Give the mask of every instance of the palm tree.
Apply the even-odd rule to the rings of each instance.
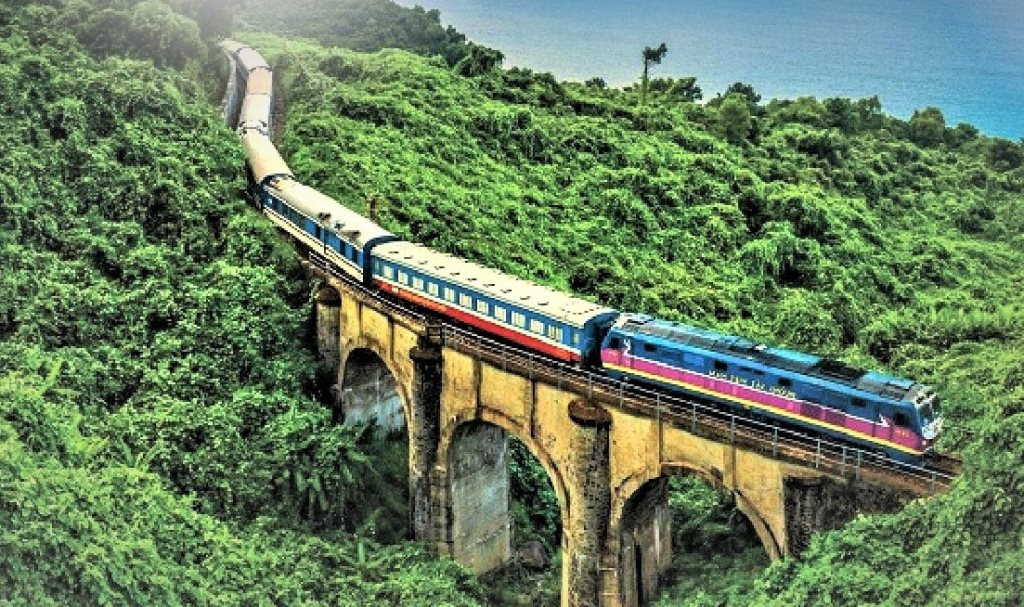
[[[643,58],[643,70],[641,86],[641,105],[645,104],[648,88],[648,74],[650,65],[655,64],[660,64],[668,50],[666,45],[663,41],[657,48],[645,47],[642,54]]]

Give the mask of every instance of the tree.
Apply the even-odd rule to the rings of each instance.
[[[457,73],[464,76],[471,77],[482,75],[492,71],[501,65],[504,57],[501,52],[481,45],[470,43],[468,54],[456,63],[453,69]]]
[[[724,99],[719,109],[719,121],[722,133],[729,142],[737,145],[745,141],[750,132],[752,121],[752,115],[746,98],[738,93],[733,93]]]
[[[650,64],[660,64],[668,50],[666,45],[663,41],[657,48],[645,47],[642,53],[643,61],[643,69],[641,85],[641,105],[645,104],[648,87],[648,77]]]
[[[1008,139],[993,139],[989,145],[987,158],[991,167],[998,171],[1005,171],[1015,169],[1024,164],[1024,150],[1020,144],[1013,142]]]
[[[607,85],[606,81],[600,77],[594,77],[585,81],[584,84],[587,88],[606,89]]]
[[[761,95],[756,92],[752,85],[740,82],[735,82],[728,87],[721,97],[726,98],[734,94],[742,95],[750,105],[755,106],[761,101]]]
[[[667,99],[675,101],[681,101],[692,102],[702,99],[702,91],[700,87],[696,85],[696,77],[684,77],[682,78],[656,78],[649,81],[648,87],[649,91],[658,93]]]
[[[924,147],[936,147],[944,142],[946,129],[944,117],[941,111],[934,107],[928,107],[921,110],[916,109],[908,124],[908,136],[910,140]]]

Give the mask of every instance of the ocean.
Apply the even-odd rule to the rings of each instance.
[[[520,66],[553,73],[562,80],[582,80],[599,75],[614,87],[636,82],[641,71],[641,49],[665,42],[670,50],[661,65],[652,67],[652,76],[696,76],[707,100],[735,81],[751,83],[764,99],[806,96],[880,97],[884,112],[907,119],[917,107],[940,107],[949,126],[968,121],[987,134],[1017,139],[1024,137],[1024,0],[678,0],[643,0],[627,2],[600,0],[398,0],[401,5],[441,9],[443,23],[452,25],[473,40],[506,53],[505,67]]]

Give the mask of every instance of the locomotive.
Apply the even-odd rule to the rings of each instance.
[[[297,180],[271,141],[273,94],[271,68],[255,49],[227,40],[220,45],[231,58],[245,89],[237,126],[245,148],[250,191],[261,210],[273,223],[356,282],[546,356],[598,370],[613,378],[628,380],[830,436],[903,463],[919,464],[930,451],[942,427],[937,395],[930,387],[908,380],[856,368],[835,360],[761,344],[742,338],[637,314],[625,313],[399,238],[369,219]]]

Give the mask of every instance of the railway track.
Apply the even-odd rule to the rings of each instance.
[[[865,450],[777,423],[754,419],[735,411],[725,410],[706,401],[684,398],[652,388],[618,380],[526,350],[459,326],[371,289],[336,270],[324,258],[308,250],[307,267],[324,276],[330,276],[345,283],[361,302],[421,325],[440,344],[477,357],[495,366],[563,388],[569,387],[596,403],[647,416],[703,437],[730,444],[780,460],[821,470],[839,477],[876,482],[905,489],[917,495],[931,495],[948,489],[960,471],[960,460],[947,455],[935,455],[919,466],[892,461]]]

